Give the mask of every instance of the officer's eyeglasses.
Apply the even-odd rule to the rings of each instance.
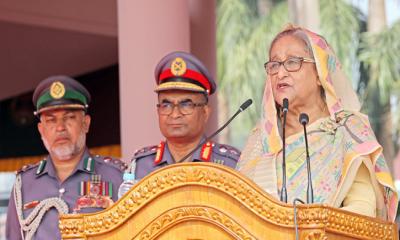
[[[161,115],[170,115],[173,111],[176,106],[182,115],[189,115],[193,113],[196,106],[197,107],[201,107],[207,105],[207,103],[195,103],[190,100],[186,100],[184,101],[178,102],[177,104],[169,102],[164,102],[157,104],[158,112]]]
[[[277,74],[281,65],[283,65],[287,72],[294,72],[298,71],[301,67],[303,62],[314,63],[316,62],[312,59],[303,57],[292,57],[290,58],[289,58],[284,61],[271,61],[264,63],[264,67],[267,73],[271,75]]]

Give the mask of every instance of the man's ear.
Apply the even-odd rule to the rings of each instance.
[[[208,104],[206,105],[205,105],[203,109],[204,109],[205,121],[206,124],[211,114],[212,110],[211,106]]]
[[[91,119],[90,115],[85,114],[84,117],[84,127],[85,133],[88,133],[89,131],[91,120]]]
[[[42,122],[39,122],[37,125],[38,130],[41,136],[43,136],[43,127]]]

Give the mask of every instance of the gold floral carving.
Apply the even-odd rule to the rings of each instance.
[[[172,226],[176,224],[185,220],[197,220],[209,222],[215,224],[224,229],[224,231],[229,233],[237,239],[250,240],[257,239],[249,233],[241,226],[225,214],[215,209],[206,207],[183,207],[181,208],[173,209],[163,214],[156,219],[152,222],[144,229],[137,235],[139,235],[138,239],[143,240],[155,239],[158,235],[167,230]]]
[[[291,205],[282,204],[275,200],[253,183],[235,171],[221,165],[205,163],[184,163],[167,166],[148,176],[141,181],[127,194],[119,201],[107,210],[96,214],[68,215],[61,216],[60,225],[62,236],[68,238],[99,234],[111,231],[122,224],[140,208],[164,193],[185,186],[204,186],[216,189],[237,200],[238,204],[242,205],[267,222],[287,228],[294,229],[293,209]],[[332,232],[344,234],[350,236],[357,236],[368,239],[392,239],[397,228],[394,224],[384,224],[380,221],[365,217],[349,214],[344,211],[323,205],[313,204],[315,205],[298,205],[297,218],[299,229],[312,225],[317,228],[325,228],[326,232]]]
[[[323,231],[319,230],[314,230],[307,232],[305,235],[304,240],[328,240],[328,238]]]

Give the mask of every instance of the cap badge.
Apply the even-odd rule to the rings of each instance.
[[[50,94],[54,99],[58,99],[62,98],[65,94],[65,89],[64,84],[58,81],[57,82],[53,82],[50,88]]]
[[[187,66],[186,68],[186,63],[182,58],[178,57],[174,59],[174,60],[171,64],[171,73],[176,76],[180,76],[184,74],[186,72]]]

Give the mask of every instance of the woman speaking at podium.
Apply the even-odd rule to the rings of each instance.
[[[331,48],[323,37],[303,28],[289,26],[275,37],[269,49],[269,60],[265,63],[266,81],[263,98],[261,119],[250,135],[237,167],[239,171],[251,179],[266,191],[278,199],[282,199],[282,193],[286,202],[292,203],[295,198],[307,199],[308,175],[306,159],[308,154],[313,190],[313,203],[321,203],[365,215],[393,221],[395,217],[397,206],[397,196],[390,173],[382,153],[382,148],[377,141],[371,128],[367,116],[361,113],[358,98],[340,67],[340,63]],[[299,123],[299,117],[302,113],[308,117],[307,121]],[[306,150],[305,125],[307,125],[308,148]],[[290,103],[283,108],[283,101]],[[283,149],[283,139],[286,143]],[[287,170],[282,169],[283,164]]]

